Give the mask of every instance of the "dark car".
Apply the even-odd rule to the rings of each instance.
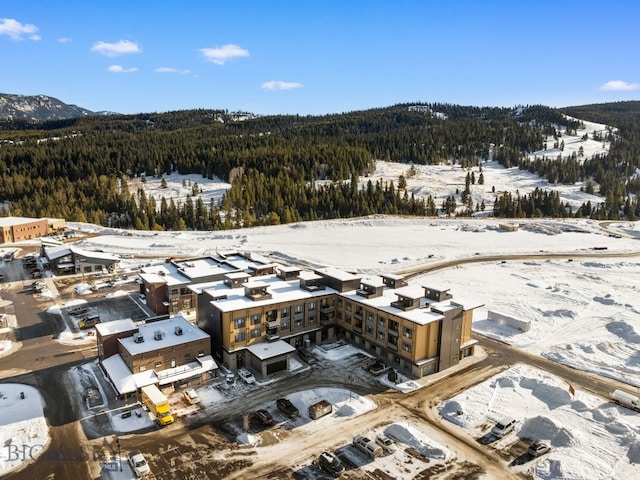
[[[345,470],[345,468],[338,458],[328,452],[322,452],[318,458],[318,463],[321,467],[327,471],[335,477],[340,476]]]
[[[273,417],[267,410],[262,409],[255,411],[255,418],[256,418],[264,425],[269,426],[274,425],[275,421]]]
[[[299,416],[299,411],[288,399],[284,398],[279,398],[276,402],[278,409],[291,418]]]
[[[383,360],[378,359],[369,367],[369,371],[374,375],[381,375],[388,372],[391,368],[382,361]]]

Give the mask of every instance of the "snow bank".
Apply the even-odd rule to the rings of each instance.
[[[427,437],[410,424],[404,422],[402,423],[395,423],[388,426],[384,429],[384,433],[397,441],[405,444],[417,451],[424,457],[435,459],[446,460],[449,455],[447,450]]]

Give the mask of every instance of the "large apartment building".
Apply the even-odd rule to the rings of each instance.
[[[246,272],[255,275],[274,272],[274,266],[266,264],[260,259],[253,260],[246,255],[235,252],[225,254],[219,253],[217,257],[202,257],[176,261],[170,258],[163,264],[143,268],[140,277],[141,294],[145,296],[146,305],[157,315],[169,314],[174,315],[180,312],[189,315],[190,311],[195,313],[196,297],[190,286],[209,282],[215,282],[221,280],[231,273]]]
[[[227,275],[223,281],[193,289],[198,296],[198,324],[212,336],[212,352],[216,359],[230,368],[250,367],[265,376],[288,368],[290,358],[296,347],[313,344],[339,336],[355,343],[378,357],[383,357],[390,365],[419,377],[443,370],[457,364],[460,359],[473,354],[475,341],[471,337],[472,310],[482,305],[454,302],[447,290],[411,286],[396,275],[366,278],[336,269],[320,269],[312,272],[293,267],[277,266],[275,274],[256,277],[240,272]]]

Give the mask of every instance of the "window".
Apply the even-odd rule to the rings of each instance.
[[[316,324],[316,317],[314,316],[307,318],[307,325],[312,325]]]
[[[290,311],[289,307],[286,307],[281,309],[281,317],[288,317],[289,315],[289,311]]]
[[[236,333],[234,339],[235,342],[241,342],[245,341],[246,336],[245,332],[239,332],[241,333]]]
[[[366,314],[366,318],[367,322],[373,322],[373,313],[367,311]]]
[[[388,336],[388,343],[393,345],[397,345],[398,337],[390,333]]]
[[[349,312],[353,311],[352,310],[352,306],[351,302],[346,302],[345,300],[345,310]]]
[[[398,332],[399,325],[398,322],[391,320],[389,320],[389,330],[394,332]]]
[[[349,324],[351,324],[352,321],[351,316],[350,314],[345,314],[345,322]]]
[[[304,326],[302,320],[299,319],[294,321],[294,327],[297,328]]]
[[[378,327],[385,327],[386,323],[386,319],[384,317],[380,316],[378,318]]]
[[[251,320],[251,325],[256,325],[261,323],[261,314],[252,314],[250,318]]]
[[[173,301],[172,304],[172,311],[178,311],[178,301]]]
[[[294,306],[294,314],[299,314],[303,313],[303,304],[298,304]]]
[[[406,352],[411,352],[411,344],[407,342],[402,342],[402,350]]]
[[[283,319],[282,321],[281,319],[280,327],[282,331],[289,331],[291,327],[291,324],[289,319]]]
[[[343,304],[343,302],[342,298],[338,298],[336,302],[337,307],[341,308]]]
[[[255,329],[251,329],[250,334],[252,339],[253,338],[258,338],[262,336],[262,329],[260,328],[253,328]]]
[[[379,341],[384,341],[385,336],[383,332],[378,332],[378,333],[377,337]]]
[[[245,319],[244,317],[241,317],[234,319],[234,328],[238,329],[241,328],[245,328]]]
[[[141,365],[139,368],[140,372],[142,372],[146,371],[147,367],[145,365]]]
[[[403,329],[403,333],[404,337],[408,338],[412,338],[412,328],[408,327],[404,327]]]
[[[162,362],[156,362],[155,364],[155,368],[158,369],[162,367]]]
[[[374,332],[373,325],[368,322],[367,321],[366,328],[366,334],[370,336],[373,336],[373,330]]]
[[[307,306],[308,311],[314,311],[316,309],[316,305],[317,305],[315,301],[311,302],[309,302]]]
[[[197,356],[198,357],[203,357],[204,355],[204,350],[199,350]]]
[[[184,309],[190,309],[191,307],[191,299],[184,299],[183,304]]]
[[[184,356],[184,360],[185,362],[189,362],[191,359],[191,355],[190,353],[186,353]]]

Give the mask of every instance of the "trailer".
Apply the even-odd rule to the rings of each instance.
[[[640,412],[640,398],[629,393],[621,390],[617,389],[610,393],[610,397],[613,402],[619,405],[621,405],[633,410]]]
[[[308,407],[309,418],[316,420],[322,417],[331,413],[332,411],[332,404],[326,400],[322,400]]]

